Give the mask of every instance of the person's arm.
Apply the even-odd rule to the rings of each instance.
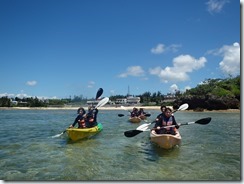
[[[78,122],[79,118],[79,114],[75,119],[72,125],[68,126],[71,128],[75,127],[75,126]]]
[[[98,109],[94,109],[93,114],[93,118],[95,123],[97,120],[97,115],[99,110]]]
[[[172,116],[173,120],[173,125],[175,125],[175,128],[178,129],[179,127],[179,126],[176,121],[174,116]]]
[[[154,128],[160,127],[161,125],[161,123],[159,123],[163,120],[160,118],[160,117],[156,119],[158,120],[155,120],[156,124],[155,122]]]

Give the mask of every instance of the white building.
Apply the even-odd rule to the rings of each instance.
[[[120,98],[116,99],[115,103],[118,104],[126,104],[127,103],[127,99],[125,98]]]
[[[136,97],[131,96],[127,97],[127,103],[130,104],[136,104],[140,103],[140,97]]]

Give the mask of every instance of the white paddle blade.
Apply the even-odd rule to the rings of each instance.
[[[127,111],[129,110],[123,106],[120,107],[124,110]]]
[[[95,108],[96,108],[104,106],[107,102],[108,104],[109,99],[110,98],[106,97],[104,98],[100,101],[99,102],[96,106]]]
[[[140,125],[140,126],[135,129],[137,130],[142,130],[142,131],[146,128],[147,129],[150,124],[144,124]]]
[[[186,103],[182,105],[181,105],[178,110],[179,111],[188,109],[189,105]]]
[[[59,134],[52,136],[52,138],[56,138],[61,136],[63,133],[63,132],[60,134]]]

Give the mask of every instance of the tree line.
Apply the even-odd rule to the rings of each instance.
[[[207,79],[200,84],[199,84],[194,88],[189,89],[184,92],[177,91],[173,94],[164,95],[160,91],[152,93],[150,92],[145,92],[140,95],[136,95],[141,99],[140,103],[144,105],[169,105],[178,108],[181,104],[185,103],[189,103],[189,109],[196,109],[200,110],[205,109],[211,110],[216,109],[230,109],[228,108],[239,109],[240,107],[240,75],[234,78],[230,77],[225,79]],[[16,107],[14,106],[23,107],[45,107],[52,106],[77,105],[86,104],[86,100],[95,100],[91,99],[84,98],[81,94],[80,96],[76,96],[64,99],[38,99],[37,97],[21,98],[23,99],[17,97],[13,98],[9,98],[6,96],[0,98],[0,107]],[[115,101],[119,98],[126,98],[126,95],[117,95],[109,97],[111,101]]]

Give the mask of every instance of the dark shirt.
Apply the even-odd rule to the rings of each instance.
[[[169,126],[167,125],[163,125],[163,123],[162,125],[163,121],[167,123],[165,124],[167,124],[170,119],[172,120],[172,125],[176,125],[175,127],[178,128],[179,128],[179,127],[174,117],[174,116],[167,117],[164,115],[158,115],[158,121],[156,121],[154,128],[157,128],[158,126],[160,127]],[[165,133],[169,133],[173,131],[174,127],[172,127],[171,126],[170,130],[162,129],[158,130],[154,130],[157,131],[155,132],[160,134]]]
[[[133,117],[137,117],[138,115],[138,111],[132,111],[130,116]]]
[[[157,119],[161,119],[165,116],[164,113],[159,114],[156,118]]]
[[[89,128],[93,127],[97,125],[97,119],[98,109],[94,109],[92,110],[87,113],[86,120],[86,127]]]
[[[80,120],[84,119],[83,114],[79,114],[74,121],[74,123],[72,125],[74,128],[75,126],[78,122]],[[78,126],[79,128],[79,123]]]

